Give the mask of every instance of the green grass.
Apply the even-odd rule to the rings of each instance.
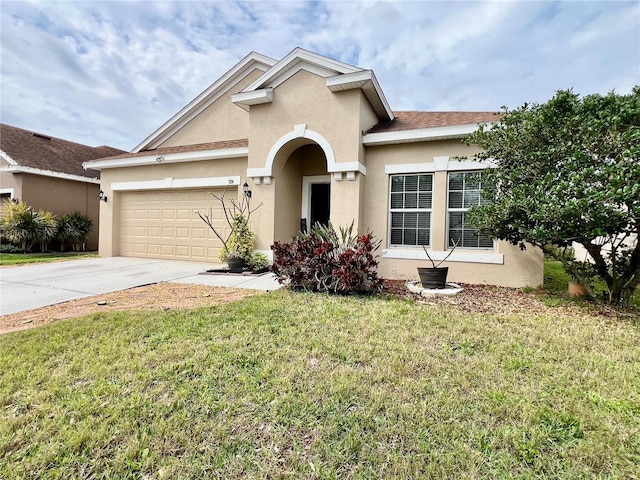
[[[44,254],[40,253],[34,254],[6,253],[0,253],[0,266],[5,266],[38,263],[46,263],[63,260],[69,260],[83,258],[97,257],[98,255],[94,253],[86,253],[58,253]]]
[[[612,321],[597,317],[563,318],[525,314],[518,316],[469,315],[450,309],[379,297],[356,298],[278,291],[213,308],[155,313],[104,313],[0,337],[0,478],[352,478],[640,478],[640,330],[630,322]]]

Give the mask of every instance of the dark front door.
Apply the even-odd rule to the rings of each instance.
[[[310,223],[309,227],[312,227],[316,223],[320,223],[324,225],[328,225],[330,216],[330,183],[311,183],[310,219]]]

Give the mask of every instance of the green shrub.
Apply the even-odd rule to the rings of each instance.
[[[58,219],[55,237],[60,243],[60,250],[64,252],[68,245],[75,251],[80,251],[85,243],[87,238],[93,227],[93,222],[88,216],[80,212],[76,211],[72,213],[63,215]]]
[[[253,272],[259,272],[267,269],[269,265],[269,261],[268,257],[264,254],[260,252],[253,252],[249,266]]]
[[[32,207],[23,202],[15,203],[11,202],[7,202],[5,206],[3,218],[0,223],[0,228],[3,237],[20,248],[24,252],[30,251],[33,245],[37,244],[41,246],[46,246],[46,242],[51,239],[53,230],[55,223],[55,218],[50,212],[38,211],[34,211]]]
[[[231,226],[231,233],[220,253],[220,260],[225,263],[229,257],[242,258],[247,264],[251,264],[254,247],[255,234],[248,225],[248,219],[242,213],[238,213],[233,218]]]
[[[6,244],[2,243],[1,245],[0,243],[0,253],[22,253],[21,249],[12,244]]]

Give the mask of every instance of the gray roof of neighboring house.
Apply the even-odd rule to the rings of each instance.
[[[10,157],[13,162],[19,166],[91,178],[99,178],[100,172],[93,170],[85,170],[82,165],[85,161],[124,153],[124,150],[106,146],[93,147],[30,131],[2,123],[0,127],[0,150]]]

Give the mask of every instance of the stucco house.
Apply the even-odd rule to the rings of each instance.
[[[93,159],[120,154],[122,150],[106,146],[93,147],[69,141],[5,124],[0,124],[0,206],[8,199],[20,200],[35,208],[49,211],[57,215],[79,211],[90,217],[95,225],[87,241],[87,250],[97,250],[98,246],[100,171],[83,169],[83,162]]]
[[[434,259],[443,259],[454,239],[461,243],[448,260],[449,280],[510,286],[540,285],[542,281],[542,253],[531,248],[523,252],[507,243],[481,237],[465,223],[465,211],[479,200],[479,173],[487,166],[471,161],[456,161],[453,157],[473,154],[474,150],[460,141],[480,124],[497,119],[492,112],[429,112],[392,110],[373,72],[297,48],[280,60],[252,52],[127,154],[86,162],[85,167],[102,171],[101,185],[109,201],[100,205],[100,254],[217,262],[220,244],[196,213],[210,211],[223,226],[222,211],[209,193],[214,192],[241,197],[245,182],[251,192],[252,205],[263,204],[251,217],[257,249],[268,254],[274,240],[290,241],[304,226],[329,219],[335,227],[355,223],[360,232],[370,230],[383,242],[378,273],[387,278],[417,278],[416,266],[426,266],[426,257],[421,245],[427,245]]]

